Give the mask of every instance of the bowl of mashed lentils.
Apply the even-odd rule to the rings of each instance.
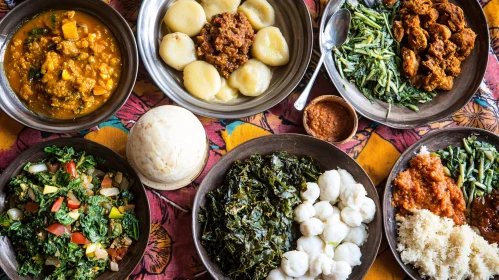
[[[74,132],[92,127],[108,119],[125,103],[133,88],[138,70],[138,53],[133,33],[126,22],[119,13],[106,3],[98,0],[82,1],[73,0],[63,1],[50,0],[46,1],[33,1],[26,1],[7,14],[0,24],[0,28],[5,36],[1,36],[1,62],[4,70],[1,74],[0,108],[14,119],[25,125],[39,130],[62,133]]]

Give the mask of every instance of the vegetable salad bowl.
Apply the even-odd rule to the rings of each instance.
[[[195,246],[202,261],[211,275],[216,279],[232,279],[223,275],[217,264],[210,260],[206,250],[201,243],[201,237],[203,233],[203,227],[198,218],[201,208],[206,204],[206,194],[222,185],[228,171],[235,161],[247,159],[255,153],[266,155],[279,151],[285,151],[293,155],[300,157],[310,156],[320,167],[322,171],[340,168],[347,170],[355,178],[357,182],[363,184],[369,197],[375,202],[376,212],[373,221],[368,224],[368,238],[366,242],[361,248],[361,265],[354,267],[348,279],[360,280],[364,278],[375,259],[380,245],[382,232],[382,217],[380,204],[376,190],[370,178],[358,163],[338,148],[327,142],[309,136],[294,134],[281,134],[261,137],[247,142],[232,150],[213,166],[204,179],[197,192],[194,203],[192,222]],[[292,251],[297,246],[291,246]]]
[[[120,156],[110,149],[97,143],[88,140],[75,138],[62,138],[42,143],[27,149],[15,159],[7,169],[0,175],[0,213],[7,210],[6,200],[9,190],[9,183],[13,177],[19,174],[28,162],[38,162],[48,158],[49,156],[43,149],[54,145],[59,148],[66,147],[72,147],[77,152],[82,152],[103,159],[97,161],[97,168],[102,171],[106,172],[111,171],[118,171],[128,175],[128,178],[134,182],[130,187],[129,191],[134,195],[135,211],[136,216],[139,221],[139,236],[137,241],[134,240],[123,260],[119,261],[119,271],[115,272],[110,271],[109,268],[99,274],[96,279],[102,280],[107,279],[126,279],[133,271],[142,259],[148,243],[150,231],[150,216],[148,199],[144,188],[138,176],[131,166]],[[33,279],[29,277],[20,277],[17,271],[18,263],[16,257],[16,251],[27,248],[13,248],[12,244],[7,237],[0,237],[0,265],[3,270],[10,279]],[[43,278],[51,271],[45,266],[39,278]]]

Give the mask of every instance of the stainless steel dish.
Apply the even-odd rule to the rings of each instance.
[[[489,41],[489,32],[486,19],[480,4],[474,0],[469,1],[461,0],[451,0],[450,2],[459,6],[463,9],[468,26],[477,33],[477,38],[475,42],[475,47],[470,56],[468,56],[462,65],[462,74],[455,78],[453,90],[439,93],[430,103],[420,105],[418,112],[402,107],[392,106],[390,116],[386,118],[388,107],[388,103],[377,100],[373,104],[357,89],[355,85],[341,78],[335,65],[332,53],[329,53],[326,57],[324,65],[330,77],[340,94],[350,103],[354,106],[358,113],[365,117],[393,128],[404,129],[409,129],[442,119],[456,112],[468,103],[476,92],[482,81],[487,67],[490,44]],[[343,4],[345,0],[330,0],[331,9],[326,8],[327,14],[322,17],[321,28],[323,28],[328,20]],[[321,43],[325,40],[320,38]]]
[[[275,10],[276,14],[276,21],[275,26],[280,28],[289,45],[290,51],[290,61],[287,65],[273,68],[273,77],[269,89],[259,97],[241,97],[228,104],[222,104],[203,101],[194,97],[186,91],[183,85],[182,72],[172,69],[163,62],[159,55],[159,46],[162,39],[167,33],[163,18],[167,10],[176,0],[149,0],[143,2],[138,18],[137,29],[137,40],[142,62],[157,85],[171,100],[197,114],[208,117],[219,118],[237,118],[250,116],[264,111],[276,105],[289,95],[299,83],[304,75],[311,59],[313,43],[313,33],[311,17],[304,1],[288,0],[268,0]]]

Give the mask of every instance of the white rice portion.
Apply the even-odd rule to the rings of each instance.
[[[398,238],[397,250],[400,252],[402,261],[406,264],[412,264],[418,269],[421,276],[433,279],[488,279],[499,274],[499,249],[497,244],[490,244],[467,225],[456,226],[451,219],[439,217],[427,210],[415,210],[412,215],[401,216],[397,214]]]

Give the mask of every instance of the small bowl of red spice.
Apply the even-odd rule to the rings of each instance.
[[[335,144],[342,144],[350,140],[356,133],[358,126],[358,119],[354,108],[346,101],[341,97],[329,95],[324,95],[314,99],[305,109],[303,118],[303,122],[306,132],[313,137]]]

